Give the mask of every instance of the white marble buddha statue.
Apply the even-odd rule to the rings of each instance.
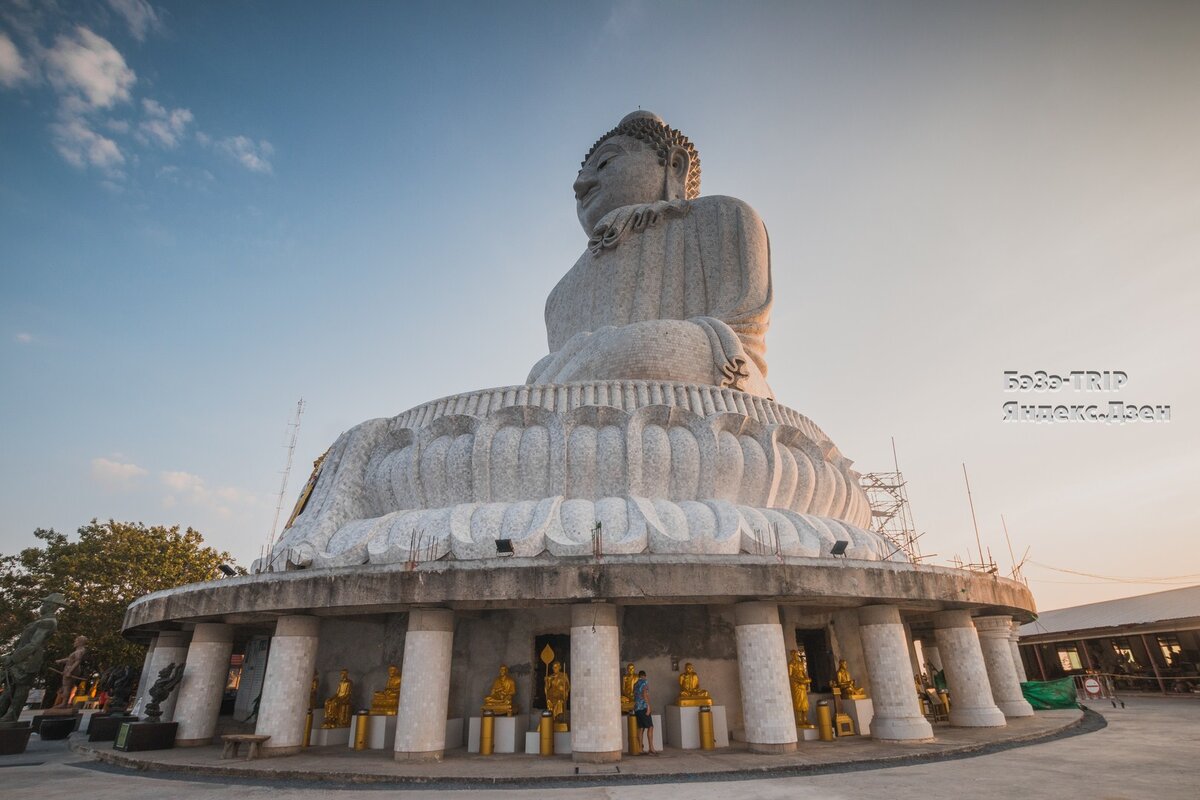
[[[644,379],[722,386],[769,398],[772,394],[766,382],[765,339],[772,301],[768,232],[757,214],[746,203],[724,196],[699,197],[700,162],[693,143],[648,110],[630,113],[590,149],[574,183],[578,218],[590,240],[583,254],[548,296],[545,314],[550,352],[534,366],[526,383],[549,384],[612,379]]]

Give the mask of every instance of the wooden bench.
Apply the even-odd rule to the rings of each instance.
[[[246,760],[251,760],[260,756],[260,746],[271,737],[267,735],[241,734],[229,734],[221,736],[224,747],[221,759],[237,758],[239,747],[243,742],[249,745],[247,753]]]

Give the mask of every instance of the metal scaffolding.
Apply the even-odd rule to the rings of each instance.
[[[906,489],[906,482],[899,468],[894,439],[892,445],[895,471],[866,473],[860,476],[860,484],[866,493],[871,509],[871,530],[885,538],[895,548],[894,552],[902,552],[910,562],[917,563],[923,558],[917,541],[922,534],[917,533]]]

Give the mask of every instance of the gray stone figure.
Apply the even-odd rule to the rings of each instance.
[[[109,668],[100,681],[100,691],[108,692],[108,701],[105,710],[109,713],[124,713],[129,704],[138,675],[134,667],[126,665]]]
[[[55,592],[42,599],[38,619],[28,625],[22,632],[14,649],[0,657],[0,680],[3,690],[0,694],[0,723],[16,722],[24,706],[34,680],[41,671],[45,655],[45,645],[57,628],[56,612],[67,605],[66,598],[60,593]]]
[[[145,712],[150,721],[158,722],[162,714],[160,704],[169,697],[182,680],[185,665],[171,663],[159,672],[158,678],[148,691],[151,701],[145,708]]]

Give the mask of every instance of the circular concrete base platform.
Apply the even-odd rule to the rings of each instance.
[[[784,754],[751,754],[744,745],[712,751],[667,749],[661,756],[624,757],[618,764],[577,764],[568,756],[503,755],[481,756],[459,749],[447,752],[440,763],[396,763],[389,754],[376,751],[356,752],[345,747],[309,748],[297,756],[246,761],[221,760],[219,747],[123,753],[75,736],[70,744],[74,751],[112,765],[144,772],[219,776],[234,782],[316,781],[331,785],[389,784],[477,788],[492,786],[522,787],[543,784],[606,784],[751,779],[893,767],[940,760],[971,757],[1102,729],[1106,724],[1102,716],[1088,710],[1040,711],[1035,717],[1014,720],[1005,728],[967,729],[936,725],[934,742],[889,743],[856,736],[830,742],[802,742],[795,752]]]
[[[426,605],[458,610],[511,608],[602,601],[620,604],[718,604],[769,599],[779,603],[836,609],[888,603],[908,612],[927,613],[952,609],[971,609],[980,614],[1012,615],[1017,621],[1032,621],[1035,606],[1029,589],[1021,583],[987,574],[949,568],[904,563],[822,558],[738,555],[639,555],[556,558],[504,558],[296,570],[237,577],[188,585],[144,596],[128,607],[124,634],[132,639],[198,622],[250,623],[272,621],[281,615],[301,614],[330,617],[399,612]]]

